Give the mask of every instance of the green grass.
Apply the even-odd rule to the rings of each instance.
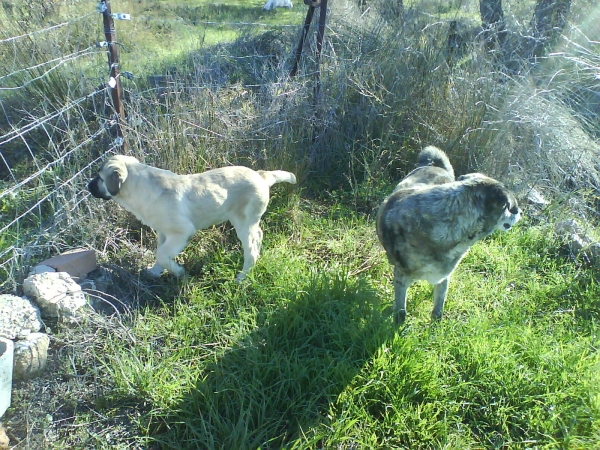
[[[340,207],[323,211],[304,204],[286,205],[277,201],[265,218],[265,251],[247,283],[239,284],[232,280],[242,261],[239,246],[234,237],[225,239],[225,248],[212,248],[210,256],[196,254],[194,244],[183,256],[191,275],[181,281],[163,277],[160,282],[169,293],[131,318],[128,339],[108,333],[103,344],[100,375],[112,388],[96,400],[96,411],[110,418],[111,412],[127,410],[139,428],[140,435],[120,443],[144,443],[153,448],[327,448],[452,448],[597,448],[600,444],[600,374],[597,273],[555,254],[556,244],[545,227],[523,223],[507,234],[497,234],[476,245],[454,273],[443,322],[430,324],[432,287],[422,282],[409,290],[408,323],[397,331],[391,322],[392,271],[378,245],[371,220]],[[75,434],[64,441],[75,446]],[[205,258],[201,267],[193,262]]]
[[[306,8],[281,8],[271,11],[262,11],[263,0],[227,1],[192,0],[183,1],[147,0],[141,3],[129,0],[113,4],[112,9],[130,13],[135,20],[116,22],[117,37],[123,45],[124,54],[123,59],[134,72],[157,70],[157,63],[162,66],[174,64],[187,54],[203,46],[211,46],[221,43],[231,42],[242,34],[250,32],[262,32],[291,25],[300,27]],[[263,24],[257,27],[253,24]]]

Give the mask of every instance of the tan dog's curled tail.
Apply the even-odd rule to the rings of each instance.
[[[290,172],[279,170],[271,171],[267,171],[259,170],[258,172],[264,180],[268,183],[270,187],[277,183],[286,182],[292,184],[296,184],[296,178],[294,174]]]

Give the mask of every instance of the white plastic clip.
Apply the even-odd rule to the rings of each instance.
[[[117,84],[116,78],[112,77],[111,76],[108,82],[108,86],[113,89],[116,88]]]
[[[120,13],[112,13],[112,15],[113,19],[122,20],[131,20],[131,18],[130,14]]]
[[[119,136],[114,141],[114,145],[118,147],[120,147],[124,144],[124,140],[123,138]]]
[[[99,3],[96,8],[96,10],[100,13],[104,13],[106,12],[108,8],[106,4],[104,3]]]
[[[109,43],[106,41],[101,41],[96,44],[96,46],[101,48],[104,47],[108,47]]]

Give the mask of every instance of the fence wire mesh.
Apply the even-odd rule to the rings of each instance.
[[[99,163],[106,155],[120,151],[114,140],[115,114],[108,81],[107,46],[104,40],[101,14],[95,11],[43,28],[31,30],[24,26],[0,33],[0,132],[0,289],[7,291],[15,288],[30,266],[44,258],[71,248],[91,245],[86,223],[95,207],[88,202],[87,182]],[[157,127],[145,118],[149,110],[163,107],[164,113],[155,115],[158,121],[169,122],[174,116],[187,127],[192,138],[200,134],[208,139],[219,139],[219,133],[209,129],[184,110],[175,108],[178,99],[196,97],[200,101],[207,101],[207,90],[223,83],[219,70],[200,65],[193,79],[184,79],[171,71],[141,80],[126,72],[123,93],[126,99],[128,120],[125,126],[130,139],[142,145],[144,127]],[[242,35],[252,29],[262,30],[285,28],[297,30],[300,26],[283,25],[277,26],[255,22],[231,22],[197,21],[200,27],[227,27]],[[274,54],[233,55],[223,47],[213,56],[225,62],[242,59],[263,61],[275,58]],[[133,19],[140,22],[159,20],[175,27],[177,21],[147,16]],[[253,130],[250,140],[261,140],[264,130]],[[260,84],[242,85],[241,89],[268,89]]]

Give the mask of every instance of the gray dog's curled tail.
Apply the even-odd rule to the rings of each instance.
[[[296,178],[294,174],[290,172],[279,170],[271,171],[267,171],[259,170],[258,172],[267,183],[271,186],[277,183],[286,182],[292,184],[296,184]]]
[[[449,172],[454,179],[454,173],[453,168],[446,154],[440,149],[434,146],[427,146],[420,152],[418,158],[417,167],[432,166],[439,167],[444,169]]]

